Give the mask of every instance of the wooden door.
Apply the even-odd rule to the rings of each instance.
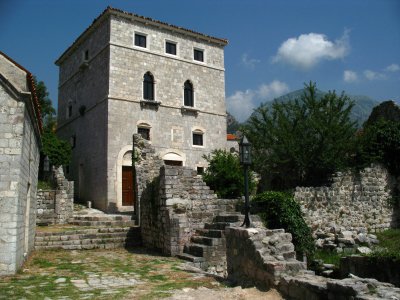
[[[125,206],[133,206],[134,204],[134,197],[133,178],[132,167],[128,166],[123,166],[122,169],[122,205]]]

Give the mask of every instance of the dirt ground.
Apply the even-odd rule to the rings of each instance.
[[[170,297],[165,298],[171,300],[203,300],[207,299],[220,300],[243,300],[247,299],[258,300],[279,300],[283,299],[277,291],[273,289],[267,292],[260,291],[255,288],[251,288],[243,289],[240,287],[230,288],[214,289],[210,289],[202,287],[197,289],[185,288],[181,290],[177,291]]]

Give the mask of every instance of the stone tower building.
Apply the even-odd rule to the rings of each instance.
[[[36,196],[38,176],[40,138],[42,127],[39,104],[36,95],[32,74],[5,54],[0,51],[0,275],[13,274],[20,268],[27,255],[33,247],[36,224],[35,220],[36,204]]]
[[[71,141],[73,152],[72,161],[66,173],[69,178],[75,181],[76,196],[85,201],[91,201],[95,207],[108,212],[132,210],[134,203],[132,180],[132,134],[139,133],[149,141],[166,164],[182,165],[201,170],[206,166],[206,161],[201,157],[214,149],[226,147],[226,118],[224,62],[224,48],[227,44],[227,40],[213,37],[186,29],[108,7],[76,40],[61,56],[56,62],[59,68],[58,136]]]

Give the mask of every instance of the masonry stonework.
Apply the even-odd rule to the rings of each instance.
[[[33,246],[35,230],[36,196],[38,170],[41,125],[39,125],[40,114],[35,97],[32,76],[29,72],[4,54],[0,52],[0,275],[11,274],[15,273],[20,267]]]
[[[381,231],[393,227],[397,227],[399,223],[399,208],[391,204],[392,191],[399,183],[382,165],[374,165],[356,173],[350,172],[338,173],[333,177],[331,186],[317,187],[296,187],[294,198],[300,203],[306,222],[312,230],[318,247],[341,251],[345,248],[351,248],[357,244],[376,243],[376,237],[371,232]]]
[[[160,158],[170,163],[179,164],[190,168],[205,167],[207,163],[203,157],[214,149],[226,147],[226,111],[225,102],[224,47],[227,41],[111,8],[107,8],[93,23],[56,62],[60,69],[59,108],[59,123],[58,134],[63,138],[75,140],[73,155],[68,178],[75,181],[75,195],[83,201],[91,201],[95,207],[107,211],[124,211],[133,209],[132,205],[123,204],[122,168],[131,166],[124,157],[132,143],[132,135],[138,132],[139,127],[148,129],[150,133],[150,141]],[[145,100],[143,94],[143,75],[149,71],[154,79],[154,100]],[[193,86],[194,106],[184,107],[184,84],[188,79]],[[146,47],[135,46],[134,39],[136,33],[146,36]],[[203,144],[198,146],[192,144],[194,131],[202,133]],[[166,42],[173,42],[177,47],[176,55],[166,53]],[[200,49],[204,55],[204,62],[194,60],[193,53],[195,49]]]

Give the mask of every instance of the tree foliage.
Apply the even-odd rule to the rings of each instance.
[[[310,185],[321,184],[335,170],[345,167],[354,142],[354,134],[356,130],[356,123],[350,120],[350,114],[354,104],[344,93],[337,95],[334,91],[323,95],[320,99],[316,96],[317,91],[315,83],[305,84],[304,92],[301,98],[286,102],[274,102],[270,110],[266,104],[261,105],[250,118],[243,128],[246,135],[253,144],[253,152],[255,170],[261,174],[263,181],[269,182],[269,188],[284,189],[291,188],[297,185]]]
[[[305,222],[302,215],[300,205],[295,201],[293,197],[288,194],[281,192],[265,192],[258,195],[252,199],[252,206],[258,207],[261,211],[259,215],[268,229],[278,229],[282,228],[291,233],[294,245],[297,252],[305,254],[309,257],[312,257],[315,249],[314,243],[310,229]]]
[[[56,122],[55,116],[56,112],[49,97],[49,93],[43,81],[37,81],[36,77],[34,77],[34,81],[36,88],[36,93],[41,109],[41,115],[42,119],[45,129],[50,129],[54,130]]]
[[[209,165],[203,175],[203,179],[211,189],[215,191],[220,198],[236,198],[243,195],[244,187],[244,177],[243,170],[240,164],[238,155],[224,150],[217,149],[207,156],[202,156],[208,161]],[[254,185],[249,177],[250,182],[249,184],[250,190]]]
[[[46,130],[42,136],[42,151],[49,159],[52,165],[56,167],[69,164],[71,156],[71,148],[70,144],[66,141],[59,139],[52,130]]]

